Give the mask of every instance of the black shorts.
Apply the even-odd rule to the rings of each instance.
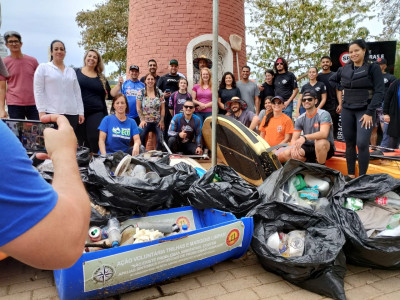
[[[306,152],[305,153],[306,162],[314,163],[318,162],[316,160],[315,146],[313,141],[308,141],[302,145],[302,149]],[[333,156],[335,151],[335,149],[334,144],[330,143],[330,148],[327,154],[327,160]]]

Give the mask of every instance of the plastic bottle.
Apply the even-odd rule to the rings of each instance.
[[[388,229],[394,229],[399,226],[400,226],[400,214],[394,214],[390,219],[387,226],[385,227]]]
[[[375,198],[375,202],[380,205],[384,205],[383,206],[387,205],[391,206],[395,208],[399,208],[400,210],[400,201],[399,199],[395,199],[384,196],[380,196]]]
[[[307,174],[305,175],[304,176],[304,180],[308,187],[316,187],[322,196],[326,196],[329,190],[329,183],[326,181],[318,178],[312,175],[308,174]]]
[[[109,219],[107,227],[109,228],[107,230],[108,238],[113,248],[114,247],[118,247],[120,243],[121,239],[120,226],[119,222],[116,218],[113,218]]]

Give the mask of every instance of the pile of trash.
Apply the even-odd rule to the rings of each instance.
[[[99,227],[97,226],[93,226],[89,229],[88,234],[87,243],[86,241],[84,252],[91,252],[116,247],[129,245],[152,241],[186,231],[187,227],[186,225],[180,226],[166,222],[137,222],[139,223],[125,225],[120,223],[117,218],[114,217],[109,219],[107,225]]]

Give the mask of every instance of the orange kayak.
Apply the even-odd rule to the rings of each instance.
[[[367,174],[385,173],[391,175],[392,177],[400,179],[400,161],[387,159],[371,159],[368,167]],[[340,171],[343,175],[347,175],[347,168],[346,159],[343,157],[334,156],[326,161],[326,166],[333,169]],[[358,176],[358,164],[356,161],[356,176]]]

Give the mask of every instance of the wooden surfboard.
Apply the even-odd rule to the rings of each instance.
[[[267,142],[257,134],[232,117],[222,115],[218,115],[217,118],[216,140],[217,144],[217,157],[225,164],[231,167],[247,181],[257,186],[261,184],[271,173],[281,167],[279,160],[272,151],[266,151],[270,148]],[[211,139],[212,117],[208,117],[205,121],[202,128],[202,133],[206,146],[211,150]]]

